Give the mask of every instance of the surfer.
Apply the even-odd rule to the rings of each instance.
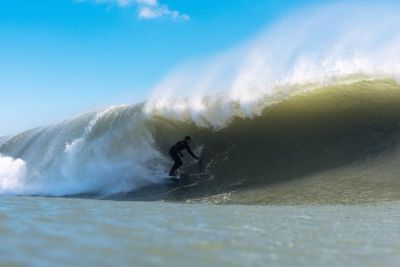
[[[191,142],[191,138],[190,136],[186,136],[184,140],[178,142],[174,145],[173,145],[169,151],[169,154],[174,161],[174,165],[172,167],[170,171],[169,176],[175,176],[175,172],[178,168],[182,166],[183,163],[181,159],[184,156],[181,151],[185,149],[186,149],[191,156],[197,160],[199,159],[191,150],[189,146],[190,140]]]

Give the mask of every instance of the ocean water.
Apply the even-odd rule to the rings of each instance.
[[[26,197],[0,197],[0,260],[1,266],[306,266],[400,266],[400,207],[398,202],[391,203],[350,205],[282,205],[258,206],[194,204],[93,200],[70,198]]]

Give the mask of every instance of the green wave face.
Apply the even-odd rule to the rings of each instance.
[[[169,145],[179,137],[189,134],[195,139],[192,145],[202,149],[202,160],[204,174],[200,175],[197,164],[190,163],[184,167],[186,181],[175,190],[147,187],[138,192],[123,196],[128,198],[161,199],[184,201],[208,201],[213,202],[258,204],[275,203],[346,203],[380,201],[391,201],[400,199],[400,188],[399,169],[400,155],[398,150],[400,111],[400,86],[391,80],[375,80],[328,87],[293,96],[277,104],[265,107],[260,115],[252,118],[234,118],[228,126],[219,130],[198,127],[189,122],[182,123],[160,117],[153,119],[150,126],[154,131],[157,147],[160,151],[168,151]]]

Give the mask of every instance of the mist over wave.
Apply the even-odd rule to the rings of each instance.
[[[114,106],[105,110],[84,114],[47,127],[33,129],[14,136],[0,138],[0,194],[23,194],[64,195],[86,193],[109,195],[126,192],[161,183],[171,164],[167,153],[169,146],[188,133],[195,138],[194,149],[204,157],[204,183],[194,181],[193,188],[171,199],[177,200],[214,195],[237,192],[235,202],[258,202],[243,192],[258,196],[259,201],[273,202],[280,198],[275,194],[284,192],[288,199],[306,199],[310,192],[305,189],[300,192],[289,186],[275,192],[269,191],[273,183],[296,180],[300,177],[315,177],[303,181],[314,181],[310,188],[320,188],[320,196],[327,192],[335,192],[336,202],[342,195],[332,184],[315,182],[316,177],[326,182],[324,174],[340,169],[329,177],[347,177],[349,185],[356,183],[358,177],[364,177],[372,187],[356,187],[347,191],[353,200],[364,190],[374,191],[364,199],[382,199],[382,192],[391,188],[397,189],[396,175],[398,158],[396,153],[400,103],[398,82],[400,75],[400,19],[396,11],[399,6],[395,3],[377,4],[360,2],[313,6],[292,13],[271,25],[258,36],[228,51],[205,60],[193,60],[172,71],[156,86],[150,99],[143,104]],[[378,187],[372,180],[378,173],[369,168],[364,172],[365,162],[371,159],[375,171],[386,165],[384,183],[388,187]],[[189,173],[197,172],[195,163],[187,159],[184,168]],[[393,199],[398,196],[392,192],[385,199]],[[156,194],[158,188],[152,188],[147,194]],[[171,194],[163,195],[159,198],[171,198]],[[257,194],[249,188],[257,188]],[[161,192],[165,192],[165,187],[161,186]],[[324,129],[325,124],[333,126]],[[267,191],[270,197],[264,196]]]
[[[396,11],[400,6],[395,2],[377,3],[365,1],[332,4],[315,6],[293,12],[270,26],[258,36],[231,50],[206,60],[197,60],[184,64],[171,72],[156,87],[145,108],[146,112],[161,114],[176,119],[191,119],[203,126],[224,127],[234,115],[251,116],[260,112],[265,105],[278,102],[295,93],[302,92],[333,84],[349,82],[367,78],[388,77],[400,79],[400,18]]]

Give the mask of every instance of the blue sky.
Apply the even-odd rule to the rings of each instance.
[[[177,65],[192,58],[212,55],[232,47],[257,34],[266,26],[291,10],[305,5],[321,2],[316,0],[301,1],[279,0],[91,0],[15,0],[2,2],[0,10],[0,107],[0,135],[13,134],[26,129],[49,124],[91,110],[124,103],[130,104],[145,100],[152,88],[166,73]]]

